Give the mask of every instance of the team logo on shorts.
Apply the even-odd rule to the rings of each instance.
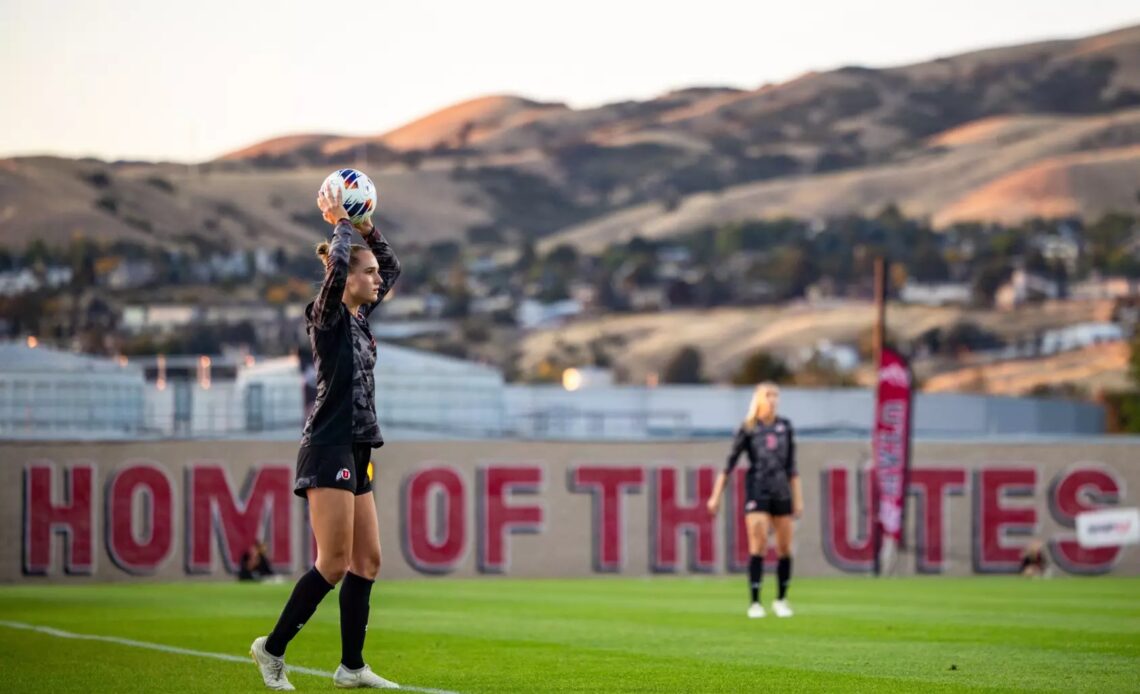
[[[748,500],[745,505],[745,510],[750,511],[754,510],[757,506],[757,502],[754,500]]]
[[[346,468],[342,468],[337,475],[337,479],[342,480],[351,480],[351,475],[350,471]]]

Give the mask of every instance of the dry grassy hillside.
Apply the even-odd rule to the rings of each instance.
[[[487,96],[454,105],[385,133],[361,136],[330,133],[289,135],[258,143],[197,168],[37,158],[0,161],[0,245],[20,247],[38,238],[57,245],[77,235],[171,245],[247,246],[268,243],[296,243],[309,238],[313,190],[329,169],[362,166],[381,184],[383,224],[427,241],[495,230],[504,244],[524,236],[597,248],[632,235],[663,237],[709,224],[778,215],[809,217],[876,211],[891,202],[940,224],[973,218],[1011,222],[1025,217],[1064,214],[1098,215],[1108,210],[1134,207],[1140,159],[1140,26],[1086,38],[997,48],[885,70],[852,66],[747,90],[700,87],[669,92],[653,99],[578,109],[506,95]]]
[[[532,372],[540,361],[554,355],[585,357],[590,354],[589,344],[597,339],[612,345],[613,364],[628,373],[632,382],[643,382],[648,373],[658,372],[683,345],[691,345],[701,350],[706,376],[716,381],[727,381],[746,357],[756,350],[765,350],[787,359],[801,348],[815,346],[821,339],[839,343],[855,343],[873,324],[873,306],[868,303],[843,302],[828,306],[812,306],[802,303],[778,307],[734,308],[617,315],[577,320],[566,325],[529,333],[520,344],[520,366],[524,372]],[[1014,337],[1103,317],[1105,307],[1096,303],[1067,302],[1026,308],[1014,312],[891,305],[888,314],[889,331],[906,341],[934,328],[945,328],[966,320],[1003,337]]]

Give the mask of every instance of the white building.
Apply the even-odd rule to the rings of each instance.
[[[1054,281],[1019,269],[1014,271],[1010,280],[999,288],[995,295],[995,303],[998,307],[1009,310],[1030,301],[1059,299],[1061,295],[1060,285]]]
[[[17,345],[1,345],[0,354],[0,438],[107,438],[178,437],[299,439],[304,419],[304,375],[293,357],[258,362],[244,357],[168,357],[112,361]],[[587,368],[561,385],[506,385],[501,372],[490,366],[382,343],[375,372],[378,417],[388,441],[512,437],[541,440],[637,440],[729,437],[743,416],[753,389],[727,386],[672,386],[650,387],[614,385],[609,371]],[[922,437],[1103,434],[1104,409],[1087,403],[949,394],[918,394],[915,399],[914,435]],[[874,395],[870,389],[782,389],[781,408],[803,436],[865,436],[871,425]],[[1107,339],[1103,326],[1091,325],[1075,339]]]
[[[1093,277],[1089,279],[1072,285],[1070,291],[1070,298],[1077,300],[1095,300],[1127,298],[1140,296],[1140,280],[1132,279],[1125,277]]]
[[[900,290],[900,299],[903,303],[933,306],[962,305],[970,303],[971,299],[971,289],[968,284],[948,282],[940,283],[924,283],[909,281]]]
[[[382,429],[398,436],[401,431],[420,432],[443,437],[476,438],[502,435],[506,428],[503,397],[505,380],[498,368],[474,362],[388,344],[379,344],[375,373],[378,416]]]
[[[124,307],[121,322],[122,327],[128,332],[135,334],[146,331],[152,331],[160,333],[168,333],[178,328],[185,327],[198,320],[199,310],[195,304],[158,304],[156,305],[128,305]]]
[[[104,439],[134,438],[141,434],[143,422],[143,375],[141,370],[118,361],[70,353],[40,346],[34,347],[34,337],[26,343],[0,343],[0,438],[79,439],[99,438]]]
[[[1123,330],[1118,324],[1106,322],[1087,322],[1047,331],[1043,334],[1041,343],[1040,354],[1045,355],[1055,354],[1061,352],[1079,349],[1097,344],[1123,341],[1125,337]]]
[[[583,310],[582,304],[577,300],[569,299],[546,304],[532,299],[527,299],[519,303],[516,312],[516,321],[519,326],[528,329],[561,323],[566,319],[580,314]]]

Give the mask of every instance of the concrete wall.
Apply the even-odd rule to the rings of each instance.
[[[726,442],[625,444],[464,441],[391,444],[377,451],[375,488],[384,552],[383,574],[389,577],[506,575],[531,577],[739,571],[746,565],[738,500],[731,492],[718,518],[710,518],[702,507],[726,452]],[[302,501],[291,493],[296,446],[282,442],[198,442],[168,443],[7,443],[0,446],[0,582],[227,578],[253,537],[266,537],[279,570],[294,573],[309,565],[312,555]],[[961,575],[1016,571],[1020,550],[1032,536],[1048,542],[1050,561],[1063,573],[1140,574],[1138,547],[1083,550],[1073,542],[1073,516],[1080,510],[1097,506],[1135,506],[1140,485],[1140,446],[1133,440],[1103,440],[1045,444],[917,443],[906,524],[909,548],[899,562],[898,571]],[[802,441],[799,460],[807,507],[797,526],[795,548],[797,575],[864,573],[871,569],[865,477],[859,469],[867,444],[854,441]]]

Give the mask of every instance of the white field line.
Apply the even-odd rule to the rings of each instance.
[[[168,653],[246,664],[251,664],[251,657],[202,651],[105,635],[80,634],[49,627],[10,621],[0,620],[0,626],[16,629],[32,631],[60,638],[95,641]],[[328,678],[332,679],[333,673],[317,669],[287,664],[287,671]],[[420,692],[424,694],[459,694],[446,690],[401,685],[399,689],[405,691]]]

